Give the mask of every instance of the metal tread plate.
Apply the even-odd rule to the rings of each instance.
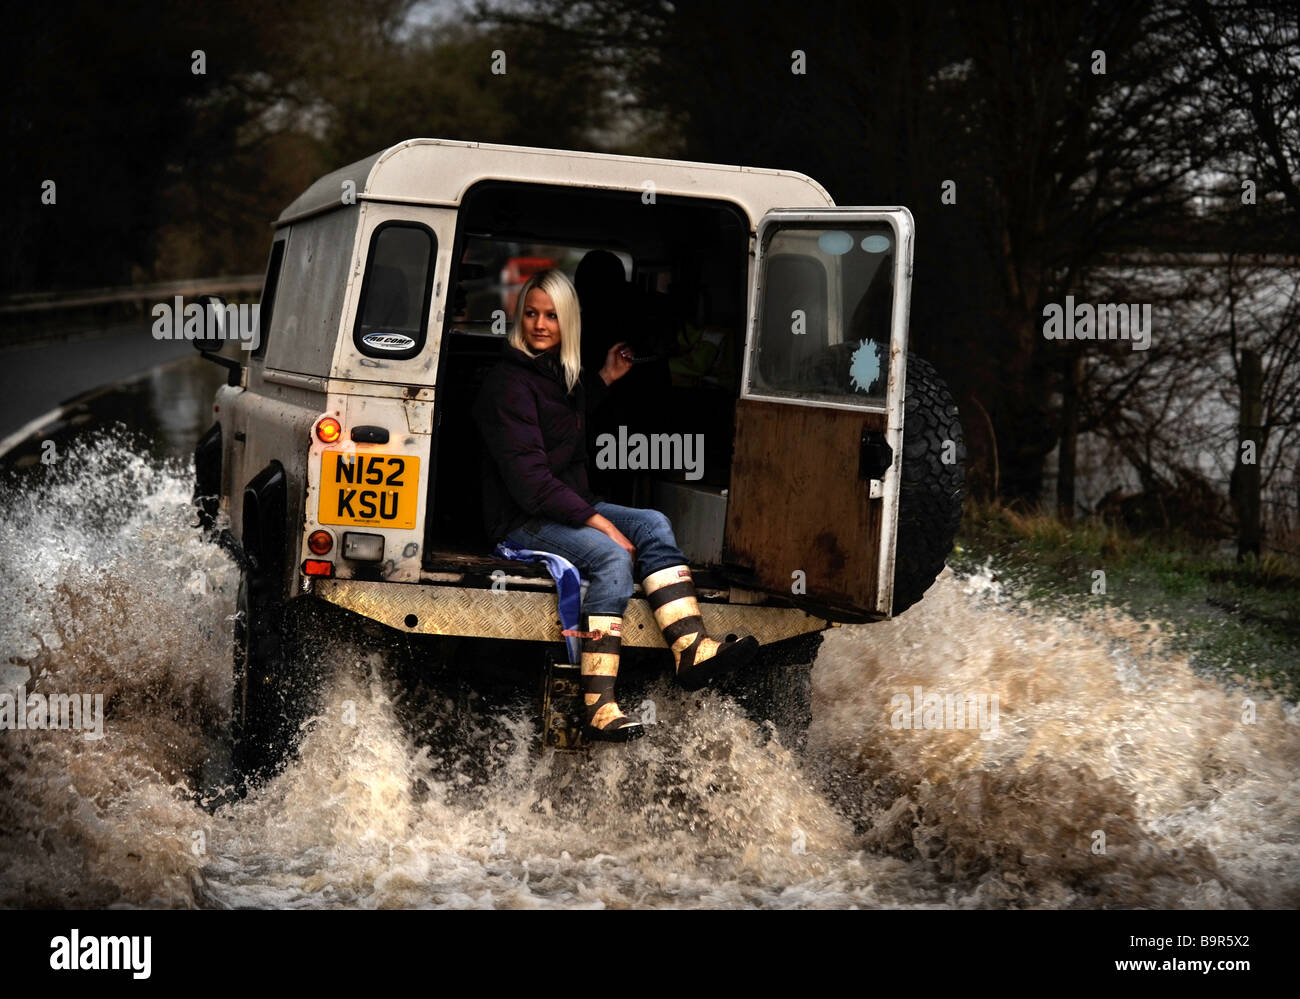
[[[555,591],[484,589],[320,578],[313,586],[315,596],[405,633],[562,642]],[[798,609],[700,601],[700,611],[711,636],[752,635],[763,645],[833,626],[830,622]],[[629,602],[623,618],[623,642],[631,647],[666,647],[647,600],[635,595]]]

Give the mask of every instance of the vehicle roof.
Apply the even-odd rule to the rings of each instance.
[[[642,191],[646,181],[652,181],[657,194],[730,200],[745,208],[753,224],[770,209],[781,207],[830,207],[835,204],[824,188],[809,176],[792,171],[644,157],[427,138],[407,140],[333,172],[317,180],[279,215],[277,226],[340,206],[345,182],[352,181],[357,201],[368,200],[457,206],[472,185],[484,179]]]

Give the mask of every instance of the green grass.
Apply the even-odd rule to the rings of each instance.
[[[968,503],[950,563],[958,573],[970,573],[989,565],[1013,600],[1072,618],[1100,607],[1115,607],[1139,619],[1154,618],[1172,625],[1174,649],[1187,653],[1195,669],[1225,680],[1235,676],[1276,691],[1294,701],[1300,693],[1300,564],[1276,554],[1240,562],[1203,541],[1177,536],[1134,537],[1119,527],[1091,519],[1066,526],[1050,515],[1018,513],[995,504]],[[1097,570],[1105,573],[1105,593],[1097,592]]]

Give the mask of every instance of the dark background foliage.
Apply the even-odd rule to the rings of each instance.
[[[1103,290],[1131,301],[1143,281],[1122,279],[1123,269],[1153,254],[1232,254],[1233,266],[1300,253],[1300,16],[1295,5],[1216,0],[1067,0],[1050,4],[1019,2],[717,0],[674,4],[644,0],[484,2],[471,6],[392,0],[298,0],[179,6],[158,0],[113,6],[75,1],[13,9],[4,43],[6,181],[11,208],[0,292],[73,289],[262,270],[272,217],[317,176],[407,137],[428,136],[703,160],[799,170],[817,178],[840,204],[908,205],[917,221],[911,343],[949,376],[966,416],[976,490],[1032,503],[1041,493],[1046,459],[1059,443],[1066,456],[1057,487],[1063,513],[1073,513],[1072,442],[1082,433],[1103,432],[1137,464],[1157,423],[1161,355],[1135,357],[1123,346],[1052,342],[1040,335],[1043,304]],[[1276,475],[1293,475],[1299,361],[1293,347],[1274,353],[1269,421]],[[1235,323],[1231,348],[1298,341],[1296,309]],[[1187,467],[1147,460],[1146,488],[1168,487]],[[1197,340],[1222,354],[1228,318]],[[1207,299],[1223,298],[1228,272],[1200,290]],[[40,203],[44,180],[57,183],[57,205]],[[509,59],[506,75],[490,71],[497,50]],[[1184,293],[1144,288],[1145,301]],[[1252,205],[1240,196],[1247,179],[1258,189]],[[192,72],[195,50],[202,50],[206,73]],[[790,72],[797,49],[807,71]],[[947,181],[956,203],[940,198]]]

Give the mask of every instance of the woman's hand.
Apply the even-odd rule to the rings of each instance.
[[[586,525],[595,528],[609,537],[627,551],[630,557],[635,561],[636,555],[635,546],[605,517],[597,513],[586,521]]]
[[[634,355],[625,342],[620,342],[613,345],[609,350],[606,357],[604,366],[598,373],[607,386],[624,375],[632,368],[631,360]]]

